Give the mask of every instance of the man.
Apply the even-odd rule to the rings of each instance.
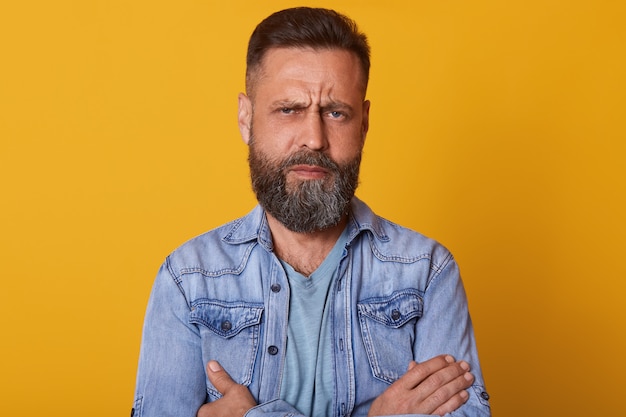
[[[485,416],[490,415],[464,292],[455,261],[447,250],[435,242],[376,216],[365,204],[354,197],[362,150],[368,128],[370,102],[365,99],[369,70],[369,48],[365,37],[348,18],[326,9],[294,8],[275,13],[260,23],[252,35],[247,56],[246,93],[239,96],[239,125],[242,138],[248,144],[252,184],[260,205],[248,215],[192,240],[168,256],[156,279],[146,315],[133,412],[135,416],[203,417],[440,415]]]

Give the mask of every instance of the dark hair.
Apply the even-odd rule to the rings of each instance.
[[[319,8],[297,7],[276,12],[265,19],[256,27],[250,38],[247,55],[246,88],[250,94],[252,74],[258,69],[266,52],[272,48],[304,48],[309,47],[315,49],[343,49],[354,53],[360,61],[366,87],[368,82],[370,65],[370,50],[365,33],[361,33],[353,20],[333,10]]]

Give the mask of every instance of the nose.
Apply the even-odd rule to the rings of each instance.
[[[326,149],[328,145],[328,140],[324,122],[321,114],[317,112],[308,112],[305,117],[302,124],[297,141],[297,145],[300,147],[306,147],[311,150],[322,151]]]

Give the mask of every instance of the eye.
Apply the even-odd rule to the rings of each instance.
[[[337,119],[342,117],[345,115],[342,112],[338,111],[332,111],[328,113],[331,118]]]
[[[286,107],[282,107],[280,110],[281,113],[286,114],[290,114],[294,113],[294,109],[292,108]]]

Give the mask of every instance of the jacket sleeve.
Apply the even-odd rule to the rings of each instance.
[[[417,321],[417,337],[414,346],[414,355],[417,362],[424,361],[440,354],[450,354],[458,360],[465,360],[471,365],[471,373],[476,377],[473,386],[468,389],[470,395],[468,401],[458,409],[450,414],[451,417],[490,417],[490,408],[478,357],[473,328],[468,309],[467,299],[457,264],[450,253],[446,251],[443,255],[439,257],[440,261],[433,259],[432,274],[424,295],[424,309],[423,316]]]
[[[155,280],[148,304],[144,324],[132,417],[195,417],[199,408],[207,401],[206,375],[202,355],[200,331],[189,321],[190,305],[166,262],[159,271]],[[256,406],[248,412],[245,417],[305,417],[289,404],[281,400],[275,400]]]
[[[159,271],[153,286],[145,316],[137,376],[133,413],[133,417],[195,417],[198,409],[206,400],[206,383],[204,367],[202,359],[199,330],[188,320],[190,308],[174,277],[168,269],[166,262]]]

